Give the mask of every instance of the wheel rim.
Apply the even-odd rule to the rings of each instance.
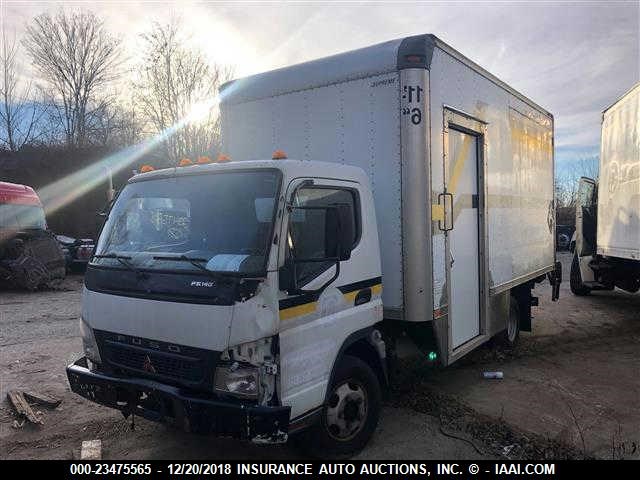
[[[338,385],[331,393],[326,409],[325,417],[327,430],[330,436],[341,441],[348,441],[355,437],[363,428],[367,417],[368,405],[366,391],[359,382],[352,380],[348,380]]]

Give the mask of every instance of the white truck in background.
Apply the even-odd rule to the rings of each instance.
[[[640,83],[638,83],[602,113],[601,150],[599,169],[599,181],[584,177],[580,178],[576,208],[576,228],[574,254],[570,276],[570,288],[575,295],[587,295],[593,290],[612,290],[616,287],[632,293],[640,291]]]
[[[153,171],[133,177],[113,204],[86,275],[81,324],[86,356],[66,369],[73,392],[131,415],[177,423],[189,430],[235,436],[260,443],[278,443],[299,432],[315,456],[349,456],[363,447],[375,430],[381,405],[381,391],[388,382],[387,353],[401,331],[410,334],[431,360],[448,365],[498,334],[514,343],[520,330],[530,330],[533,286],[549,277],[556,300],[561,276],[555,257],[554,216],[553,116],[540,107],[432,35],[418,35],[234,81],[220,89],[223,148],[233,161]]]

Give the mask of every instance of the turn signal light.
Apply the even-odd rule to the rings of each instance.
[[[217,162],[219,163],[223,163],[230,162],[231,160],[231,159],[228,155],[224,154],[219,154],[217,158]]]
[[[205,156],[200,156],[197,161],[197,164],[206,164],[211,163],[211,159],[209,157]]]
[[[179,166],[182,167],[193,165],[193,163],[190,159],[186,158],[184,158],[179,161]]]
[[[277,150],[273,152],[272,157],[273,160],[286,159],[287,159],[287,157],[286,153],[282,150]]]
[[[143,165],[142,165],[140,169],[140,173],[145,173],[150,172],[155,170],[156,169],[152,166],[147,164]]]

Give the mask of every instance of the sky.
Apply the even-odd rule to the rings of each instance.
[[[424,33],[434,34],[554,114],[557,171],[561,174],[596,158],[599,152],[601,112],[640,80],[640,1],[591,1],[553,2],[549,1],[401,2],[125,2],[117,1],[65,2],[24,2],[0,0],[0,20],[4,28],[19,38],[32,17],[45,11],[54,12],[58,9],[89,9],[105,19],[106,26],[120,38],[130,61],[135,61],[141,33],[147,31],[153,21],[165,22],[179,17],[192,44],[202,49],[212,62],[233,66],[236,76],[244,76],[406,36]],[[30,76],[28,61],[23,61],[24,78]]]

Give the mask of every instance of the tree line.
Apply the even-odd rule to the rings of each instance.
[[[3,31],[0,52],[0,149],[15,153],[27,149],[48,149],[84,150],[88,149],[111,150],[134,144],[151,136],[161,135],[163,139],[155,153],[164,165],[173,165],[182,158],[216,154],[219,147],[219,119],[215,108],[205,108],[195,120],[183,122],[200,105],[210,105],[220,85],[231,78],[231,69],[209,62],[202,51],[189,45],[179,20],[152,24],[148,32],[140,35],[139,52],[133,62],[133,68],[125,66],[128,62],[120,39],[110,32],[102,19],[90,11],[60,12],[44,13],[33,18],[26,27],[23,38],[18,39]],[[21,54],[30,61],[34,75],[29,81],[20,81],[19,58]],[[181,128],[171,130],[171,135],[162,135],[180,122]]]
[[[120,39],[110,32],[103,19],[88,10],[69,12],[60,10],[55,13],[44,13],[35,17],[27,24],[22,39],[16,39],[3,30],[0,51],[0,156],[7,153],[25,161],[13,175],[16,180],[40,186],[51,180],[49,172],[41,172],[41,163],[31,162],[34,151],[59,159],[58,173],[79,168],[100,156],[158,135],[162,140],[146,159],[158,166],[173,166],[186,157],[194,159],[202,155],[214,158],[220,147],[220,124],[216,108],[204,108],[194,121],[185,122],[196,107],[210,105],[221,84],[232,78],[231,68],[209,62],[204,52],[189,45],[180,21],[175,19],[167,23],[153,23],[146,32],[140,34],[135,59],[127,58]],[[577,179],[582,175],[597,177],[597,163],[587,160],[572,162],[572,169],[556,175],[556,204],[559,209],[559,223],[572,223],[577,195]],[[21,81],[20,56],[30,61],[33,73],[31,80]],[[123,171],[123,181],[129,175]]]

